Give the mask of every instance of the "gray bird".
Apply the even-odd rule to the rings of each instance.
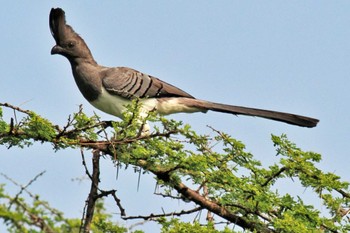
[[[70,63],[75,81],[79,89],[85,98],[95,107],[109,114],[122,118],[126,105],[130,104],[132,99],[139,98],[142,104],[142,115],[145,116],[149,111],[154,110],[161,114],[165,115],[182,112],[190,113],[197,112],[206,112],[209,110],[237,115],[242,115],[255,116],[283,122],[304,127],[315,127],[319,120],[312,118],[293,114],[260,109],[250,108],[211,102],[194,98],[193,96],[178,88],[159,79],[130,68],[124,67],[105,67],[97,64],[84,40],[66,23],[65,16],[65,12],[59,8],[52,8],[49,17],[49,22],[51,33],[57,44],[51,49],[51,54],[59,54],[67,58]]]

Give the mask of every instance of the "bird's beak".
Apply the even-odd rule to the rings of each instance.
[[[52,47],[51,51],[51,55],[58,54],[60,54],[62,51],[62,47],[58,45],[56,45]]]

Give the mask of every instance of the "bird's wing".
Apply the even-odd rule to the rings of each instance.
[[[128,99],[136,97],[137,98],[152,98],[175,97],[181,97],[194,98],[194,97],[180,89],[159,79],[146,74],[140,72],[130,68],[122,67],[116,67],[107,69],[102,80],[102,84],[105,89],[111,94],[121,96]]]

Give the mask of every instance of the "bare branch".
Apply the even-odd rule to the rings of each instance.
[[[28,184],[24,186],[19,184],[15,181],[9,177],[5,174],[4,173],[0,173],[1,175],[10,181],[14,184],[20,187],[21,189],[12,200],[9,205],[8,209],[10,209],[13,203],[16,202],[20,195],[25,191],[33,198],[35,198],[35,196],[28,191],[27,192],[27,188],[41,176],[47,171],[44,170],[38,174],[32,179],[28,182]]]
[[[8,103],[0,103],[0,106],[2,106],[13,109],[13,110],[24,113],[29,115],[30,113],[31,115],[31,111],[22,109],[22,108],[17,107],[12,105]]]
[[[41,176],[47,171],[43,171],[37,175],[31,180],[30,180],[28,184],[24,186],[20,184],[19,184],[11,178],[6,175],[2,173],[0,173],[3,177],[10,181],[17,186],[21,188],[20,192],[12,199],[8,208],[9,210],[13,204],[22,208],[23,212],[27,213],[33,225],[34,225],[41,229],[42,232],[49,233],[54,233],[54,232],[48,224],[47,224],[45,219],[37,215],[32,213],[27,207],[27,206],[20,201],[19,196],[25,191],[28,195],[34,199],[38,198],[26,189]],[[61,214],[57,211],[56,211],[47,205],[46,203],[42,202],[41,204],[47,208],[52,213],[58,215],[56,216],[61,216]],[[19,225],[18,228],[20,228]]]
[[[79,229],[83,231],[82,232],[86,233],[90,232],[91,224],[93,218],[96,200],[98,199],[98,187],[100,172],[99,163],[100,155],[100,151],[98,150],[94,150],[92,160],[93,172],[91,177],[92,179],[90,191],[88,198],[86,202],[87,204],[86,211],[84,219],[84,224],[82,229]]]
[[[126,216],[125,210],[122,206],[121,204],[121,200],[116,196],[116,190],[113,189],[113,190],[106,191],[100,190],[101,193],[97,195],[97,198],[107,197],[108,195],[112,195],[113,199],[115,200],[116,204],[118,207],[120,211],[121,216]]]
[[[160,214],[153,214],[147,215],[141,216],[143,215],[135,216],[121,217],[125,220],[136,219],[153,220],[157,218],[171,216],[180,216],[188,214],[190,214],[194,213],[203,209],[203,207],[197,207],[195,208],[190,210],[184,211],[186,210],[183,210],[179,212],[164,213]]]
[[[90,178],[91,181],[93,181],[92,175],[90,173],[87,167],[86,163],[83,149],[81,147],[80,151],[81,149],[82,164],[84,166],[86,175]]]

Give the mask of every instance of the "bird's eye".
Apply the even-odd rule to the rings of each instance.
[[[69,48],[73,48],[75,45],[75,43],[73,42],[68,42],[67,47]]]

